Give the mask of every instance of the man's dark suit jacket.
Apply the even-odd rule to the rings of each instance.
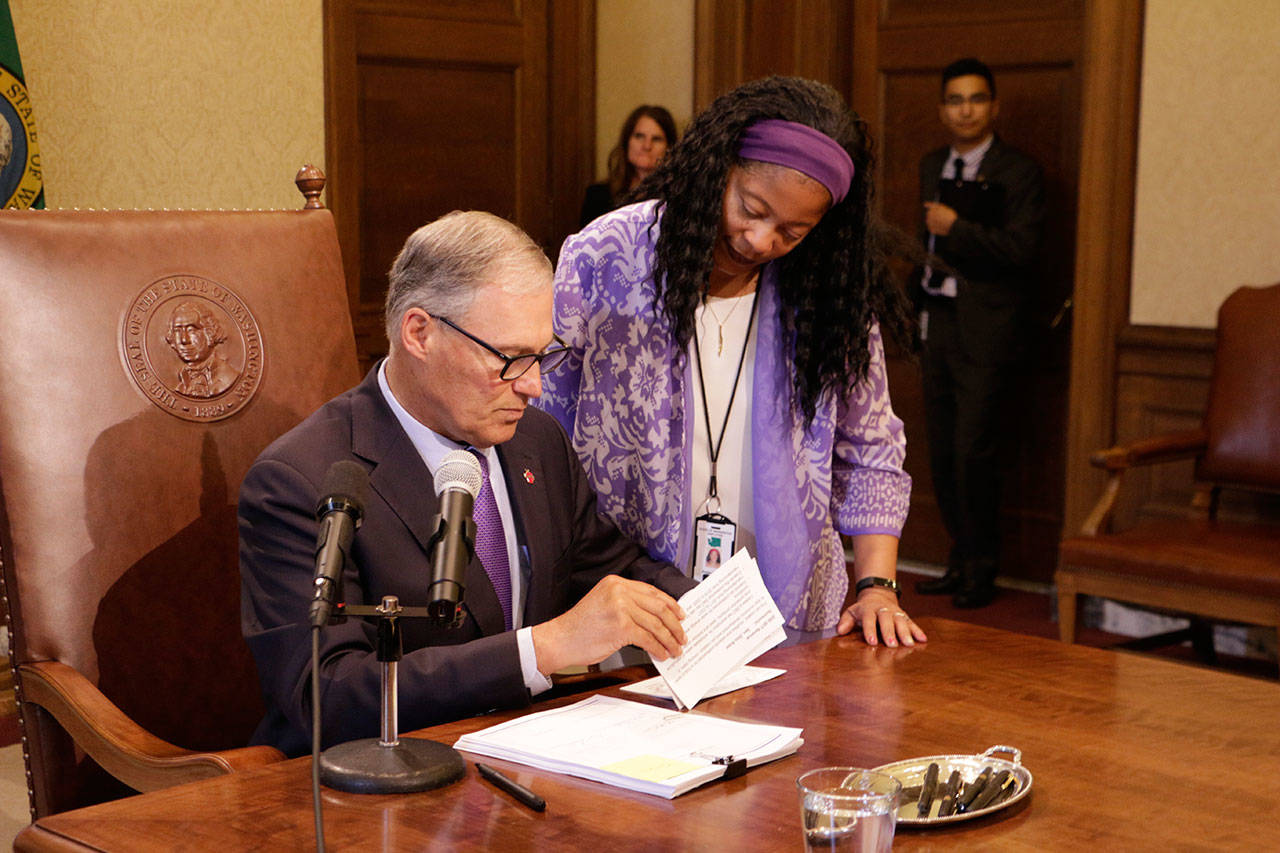
[[[370,471],[370,493],[342,587],[347,604],[378,604],[384,595],[397,595],[404,606],[424,606],[430,579],[429,543],[437,505],[432,476],[380,393],[376,366],[359,386],[334,399],[265,450],[245,476],[239,503],[243,633],[256,660],[268,713],[253,739],[297,756],[310,744],[310,650],[308,615],[314,581],[315,509],[326,473],[334,461],[352,459]],[[551,416],[529,407],[512,439],[499,447],[522,549],[526,596],[523,625],[535,625],[565,612],[609,572],[653,583],[677,598],[694,584],[671,565],[655,561],[596,513],[596,497],[561,426]],[[474,558],[466,571],[465,619],[457,629],[432,627],[419,620],[402,620],[405,655],[399,666],[400,728],[409,730],[502,707],[524,707],[532,701],[523,680],[514,631],[506,631],[497,596],[480,562]],[[321,630],[322,726],[326,745],[379,734],[380,666],[376,659],[374,626],[354,618]]]
[[[984,181],[1003,196],[1003,215],[1001,224],[985,225],[962,218],[955,221],[938,254],[960,274],[955,306],[961,341],[969,358],[980,364],[996,364],[1015,357],[1020,333],[1020,308],[1027,302],[1034,286],[1034,263],[1040,242],[1046,207],[1041,170],[1034,160],[996,137],[979,166],[978,182]],[[925,246],[929,235],[923,224],[923,202],[937,199],[941,172],[950,150],[949,146],[932,151],[922,159],[919,170],[921,210],[920,238]],[[918,308],[927,300],[921,285],[920,269],[913,274],[911,293]]]

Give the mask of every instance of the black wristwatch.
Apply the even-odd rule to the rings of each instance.
[[[870,576],[857,581],[855,585],[855,595],[868,588],[875,586],[883,587],[892,590],[900,600],[902,592],[899,583],[894,579],[876,576]]]

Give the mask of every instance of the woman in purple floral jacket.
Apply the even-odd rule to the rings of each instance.
[[[556,274],[555,329],[573,350],[565,367],[544,377],[540,406],[562,421],[598,493],[600,510],[653,554],[703,574],[710,547],[750,550],[795,639],[861,628],[868,643],[912,644],[927,637],[900,607],[895,576],[898,538],[909,507],[910,478],[902,469],[905,447],[902,424],[890,408],[880,327],[905,340],[909,325],[901,293],[885,269],[872,213],[871,154],[866,128],[829,86],[799,78],[774,77],[748,83],[721,97],[696,120],[640,191],[648,199],[601,217],[564,243]],[[856,602],[841,612],[850,583],[840,533],[852,536]]]

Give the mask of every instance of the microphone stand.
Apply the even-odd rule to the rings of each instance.
[[[459,753],[451,747],[434,741],[416,738],[400,739],[398,735],[398,662],[403,658],[403,646],[399,620],[403,618],[435,618],[426,607],[401,607],[398,597],[387,595],[379,606],[337,604],[335,620],[348,615],[377,618],[377,658],[382,663],[381,682],[381,734],[379,738],[370,738],[342,743],[324,750],[319,761],[320,781],[329,788],[355,793],[403,793],[428,790],[452,784],[465,776],[465,765]]]

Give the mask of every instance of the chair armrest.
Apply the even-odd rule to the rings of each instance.
[[[144,792],[270,764],[284,759],[283,753],[270,746],[245,747],[215,752],[196,752],[173,745],[142,729],[75,669],[58,661],[42,661],[19,665],[17,672],[23,700],[40,705],[50,713],[80,747],[110,774],[135,790]]]
[[[1108,472],[1108,479],[1103,492],[1082,525],[1081,536],[1095,536],[1112,514],[1119,492],[1123,473],[1130,468],[1195,457],[1207,449],[1207,434],[1202,428],[1152,437],[1098,451],[1091,455],[1090,464]]]
[[[1121,471],[1131,467],[1153,464],[1193,457],[1203,452],[1207,446],[1207,435],[1203,428],[1148,438],[1098,451],[1091,455],[1090,462],[1093,466],[1110,471]]]

